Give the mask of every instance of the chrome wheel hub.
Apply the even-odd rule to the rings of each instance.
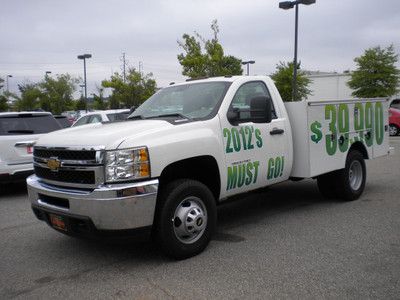
[[[201,199],[196,197],[187,197],[176,208],[174,216],[172,220],[175,235],[179,241],[186,244],[190,244],[196,242],[203,234],[207,225],[207,215],[205,206]]]
[[[356,160],[352,162],[349,169],[349,182],[352,189],[356,191],[357,190],[360,188],[363,180],[363,172],[361,164],[359,161]]]

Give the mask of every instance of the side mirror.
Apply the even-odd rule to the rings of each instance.
[[[255,97],[250,100],[250,113],[251,121],[255,123],[270,123],[272,119],[272,107],[271,102],[267,97],[263,96],[257,96],[259,97]]]
[[[238,121],[240,117],[240,110],[238,108],[234,108],[232,111],[228,111],[227,116],[228,121],[232,124],[237,125]]]

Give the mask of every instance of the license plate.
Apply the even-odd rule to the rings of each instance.
[[[50,222],[53,227],[57,229],[64,230],[62,231],[67,231],[67,228],[64,220],[63,217],[57,215],[49,214]]]

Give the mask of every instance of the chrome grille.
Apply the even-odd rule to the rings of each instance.
[[[37,157],[46,158],[56,157],[61,160],[95,160],[96,158],[96,151],[92,150],[64,150],[52,149],[34,148],[34,152],[33,155]]]
[[[35,174],[45,182],[56,185],[75,188],[94,188],[104,183],[104,172],[103,161],[104,147],[88,147],[84,148],[70,147],[57,148],[53,147],[34,147],[34,164]],[[54,167],[54,162],[56,162],[56,167]]]

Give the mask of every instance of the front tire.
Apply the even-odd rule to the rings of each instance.
[[[202,183],[194,180],[186,179],[180,179],[172,182],[166,185],[160,192],[155,222],[155,230],[156,239],[162,250],[168,256],[177,259],[183,259],[197,255],[206,248],[215,230],[217,217],[216,206],[215,200],[210,190]]]

